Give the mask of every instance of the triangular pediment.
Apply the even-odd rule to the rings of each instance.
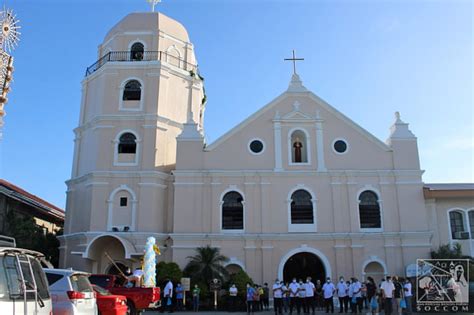
[[[296,100],[293,104],[293,110],[286,114],[282,117],[281,116],[280,121],[314,121],[315,119],[316,118],[300,110],[300,103]]]

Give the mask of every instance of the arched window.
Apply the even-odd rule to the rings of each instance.
[[[450,223],[451,229],[452,239],[462,239],[467,238],[465,232],[463,213],[460,211],[453,211],[449,212]]]
[[[222,230],[243,230],[244,226],[243,213],[243,197],[237,192],[233,191],[225,194],[223,198],[222,211]]]
[[[125,85],[123,93],[123,98],[121,98],[125,101],[137,101],[141,99],[141,83],[136,80],[129,80]]]
[[[291,151],[291,162],[294,163],[307,163],[308,161],[308,146],[307,142],[306,135],[302,130],[295,130],[291,135],[290,149]]]
[[[306,191],[301,189],[294,192],[291,197],[291,224],[314,224],[313,209],[313,204],[311,195]]]
[[[359,199],[359,210],[360,224],[360,228],[365,229],[377,228],[381,228],[381,220],[380,207],[377,196],[374,192],[370,191],[365,191],[360,194]]]
[[[470,226],[470,228],[471,238],[474,239],[474,210],[470,210],[468,213],[469,220]]]
[[[136,152],[136,145],[137,147],[136,141],[136,137],[134,134],[130,133],[125,133],[120,136],[119,140],[118,149],[118,153],[121,154],[135,154]]]
[[[133,61],[138,61],[143,60],[144,52],[144,46],[142,43],[136,42],[131,47],[131,52],[130,59]]]

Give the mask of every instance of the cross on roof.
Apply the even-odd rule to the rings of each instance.
[[[292,53],[293,57],[291,58],[286,58],[283,60],[287,61],[291,61],[289,60],[293,61],[293,66],[294,74],[296,74],[296,61],[301,61],[305,59],[303,58],[296,58],[295,55],[295,50],[293,50]]]
[[[156,4],[160,3],[162,1],[160,0],[147,0],[147,1],[151,6],[152,12],[154,12]]]

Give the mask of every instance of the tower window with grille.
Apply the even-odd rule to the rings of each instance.
[[[233,191],[225,194],[223,198],[222,211],[222,230],[244,230],[243,199],[240,193]]]
[[[360,194],[359,199],[359,209],[360,223],[360,227],[364,229],[381,228],[381,220],[380,207],[377,195],[371,191],[365,191]]]
[[[136,152],[136,145],[137,147],[136,140],[136,136],[131,133],[125,133],[120,136],[119,140],[118,151],[119,154],[135,154]]]
[[[131,80],[126,83],[126,84],[124,88],[123,95],[123,100],[126,101],[137,101],[141,99],[141,83],[136,80]]]
[[[292,194],[291,199],[291,224],[314,224],[313,208],[313,204],[311,194],[304,190],[297,190]]]

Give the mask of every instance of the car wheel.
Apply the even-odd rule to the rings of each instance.
[[[128,300],[127,299],[128,313],[128,314],[133,315],[138,315],[138,313],[132,301]]]

